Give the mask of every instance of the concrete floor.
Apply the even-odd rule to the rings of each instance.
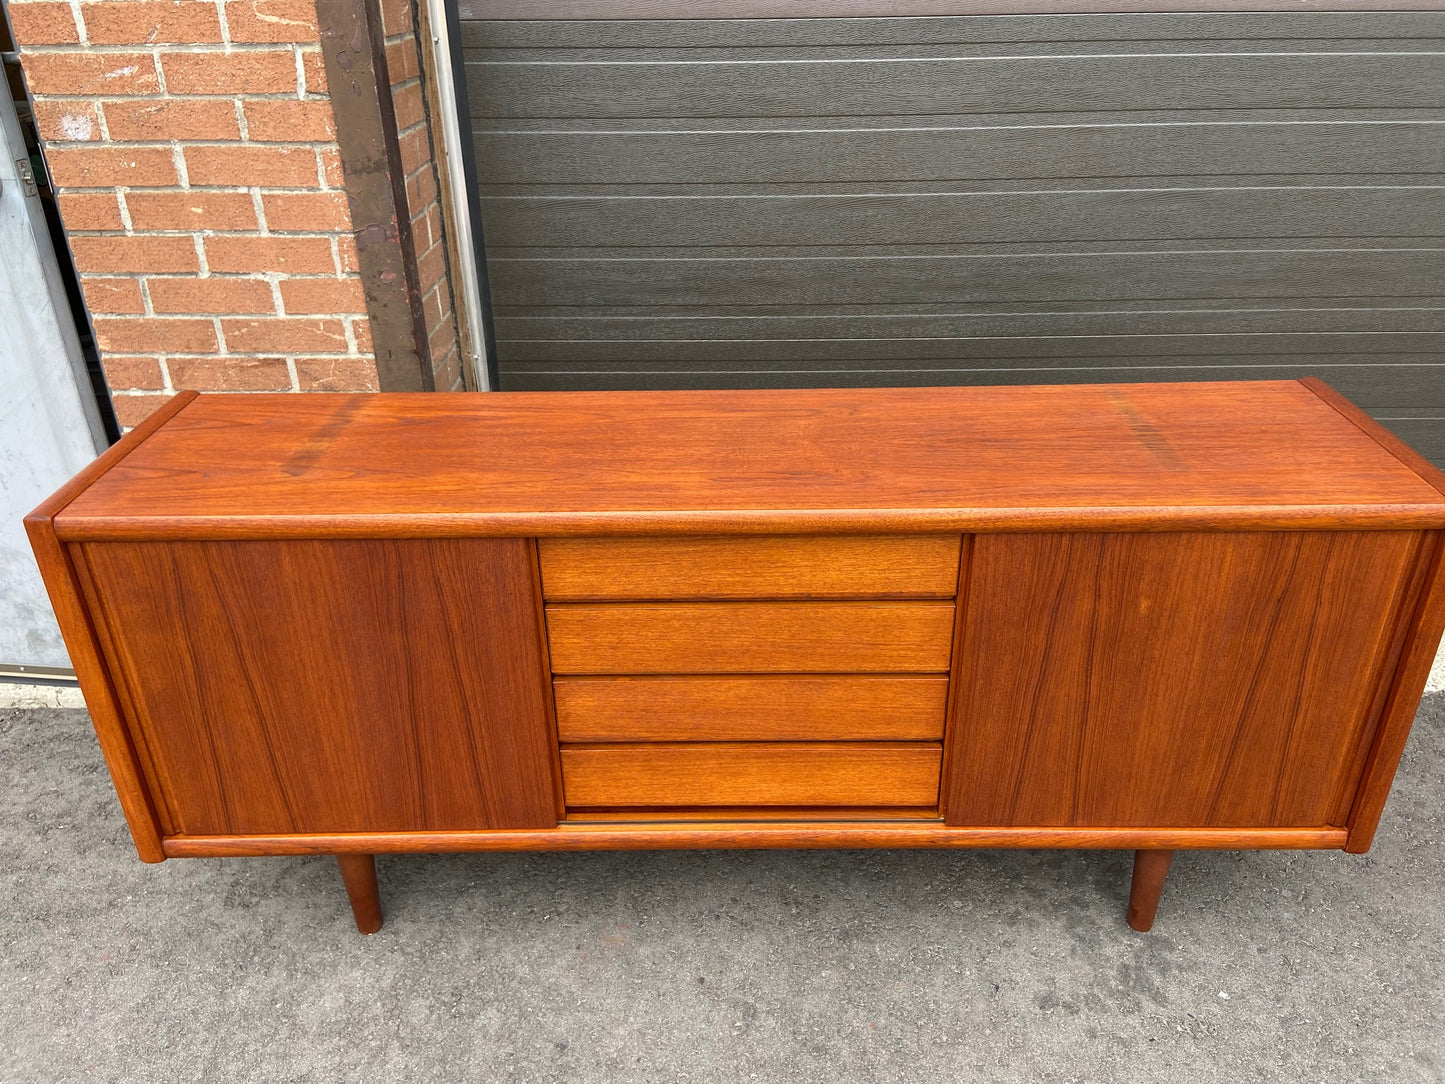
[[[1177,858],[1155,932],[1138,936],[1122,924],[1130,856],[1115,852],[782,852],[403,857],[379,860],[388,926],[370,939],[355,934],[331,859],[176,860],[152,868],[136,860],[83,710],[0,710],[0,1080],[11,1081],[934,1081],[1442,1081],[1445,1070],[1445,696],[1434,695],[1423,708],[1373,853],[1186,853]]]

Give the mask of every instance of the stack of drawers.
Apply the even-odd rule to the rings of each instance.
[[[960,536],[802,536],[544,539],[538,542],[565,795],[568,814],[642,813],[739,815],[754,811],[878,811],[887,815],[936,815],[961,547]]]

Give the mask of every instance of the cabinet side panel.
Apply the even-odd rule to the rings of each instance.
[[[105,663],[92,615],[86,605],[70,549],[56,538],[52,519],[47,516],[30,516],[25,525],[93,725],[137,851],[143,862],[159,862],[165,859],[161,843],[162,825],[144,778],[136,748],[122,712],[115,684]]]
[[[195,391],[183,391],[167,402],[79,472],[24,519],[25,528],[85,699],[89,713],[137,850],[143,862],[161,862],[165,857],[162,847],[163,826],[153,794],[148,790],[132,731],[123,712],[113,674],[106,663],[98,633],[98,621],[83,593],[76,548],[61,543],[54,517],[198,397]]]
[[[112,643],[178,832],[183,834],[545,827],[556,825],[556,788],[529,540],[457,540],[132,543],[91,543],[84,547],[95,591],[104,604]]]
[[[945,797],[948,822],[957,825],[1246,827],[1316,826],[1329,823],[1357,768],[1357,751],[1374,719],[1375,693],[1420,550],[1419,532],[1264,532],[1150,534],[986,535],[976,538]]]
[[[1373,739],[1348,816],[1349,837],[1345,849],[1358,854],[1368,850],[1371,845],[1431,669],[1445,629],[1445,541],[1439,533],[1431,533],[1427,555],[1430,562],[1416,606],[1405,617],[1406,633],[1397,668],[1390,676],[1380,724]]]

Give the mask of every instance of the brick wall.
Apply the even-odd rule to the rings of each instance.
[[[176,390],[283,391],[375,389],[377,375],[312,0],[12,0],[9,8],[69,240],[120,423],[131,427]],[[416,81],[416,42],[402,37],[400,10],[395,58],[399,93]],[[418,179],[419,249],[434,235]]]
[[[414,244],[417,253],[419,281],[424,303],[436,390],[460,390],[464,386],[454,312],[431,132],[421,76],[414,10],[411,0],[382,0],[383,25],[386,36],[388,74],[390,78]]]

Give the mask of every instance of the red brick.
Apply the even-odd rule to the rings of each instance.
[[[32,94],[115,96],[155,93],[160,89],[153,57],[146,53],[64,53],[27,53],[22,56],[22,66]]]
[[[410,221],[416,249],[420,252],[424,252],[441,243],[443,239],[439,208],[435,201],[417,210]]]
[[[385,51],[389,79],[393,85],[414,78],[420,74],[420,69],[417,44],[414,36],[403,40],[387,45]]]
[[[314,0],[232,0],[225,4],[227,22],[232,42],[295,42],[314,43],[319,40]]]
[[[348,313],[364,314],[367,310],[360,280],[355,278],[342,279],[332,278],[293,278],[281,281],[280,287],[284,309],[289,314],[318,314],[322,315]]]
[[[190,146],[183,148],[189,180],[192,185],[296,187],[314,187],[318,185],[315,154],[311,149],[236,144],[228,146]]]
[[[423,126],[402,134],[398,138],[402,173],[408,176],[430,161],[431,147],[427,128]]]
[[[319,93],[324,94],[327,90],[327,79],[323,55],[319,49],[303,49],[299,51],[302,59],[302,76],[304,85],[301,89],[306,93],[315,94]]]
[[[211,140],[240,139],[240,132],[233,103],[225,100],[189,100],[163,99],[106,102],[104,106],[109,136],[115,140],[156,142],[175,140]]]
[[[127,430],[137,425],[172,397],[168,394],[160,395],[117,395],[112,397],[112,403],[119,425]]]
[[[269,229],[273,231],[317,232],[350,231],[351,223],[347,198],[342,191],[326,191],[311,193],[266,193],[262,195],[263,208]]]
[[[65,192],[58,196],[59,207],[63,223],[68,231],[103,230],[118,230],[124,228],[116,195],[112,193],[87,193]]]
[[[418,80],[393,92],[393,102],[398,131],[404,131],[425,120],[425,107],[421,84]]]
[[[127,205],[134,228],[141,230],[254,230],[258,228],[252,197],[246,193],[215,192],[191,190],[182,192],[132,192],[127,195]]]
[[[391,37],[411,30],[413,25],[411,0],[381,0],[381,11],[385,37]]]
[[[193,0],[131,0],[121,3],[120,2],[82,3],[81,10],[90,43],[96,45],[174,43],[218,43],[222,41],[218,13],[214,4]]]
[[[343,327],[338,319],[270,318],[266,319],[227,319],[222,321],[222,330],[228,350],[251,352],[345,352],[348,348]]]
[[[81,284],[87,308],[93,313],[124,314],[139,314],[145,312],[138,279],[128,278],[99,278],[82,275]]]
[[[46,161],[55,184],[65,187],[169,186],[179,182],[171,150],[165,147],[109,147],[51,148],[46,152]]]
[[[205,278],[150,278],[147,283],[155,313],[182,314],[188,313],[207,314],[271,313],[275,311],[274,297],[269,283],[257,279],[210,276]]]
[[[162,53],[161,68],[165,75],[168,91],[173,94],[241,94],[294,93],[298,90],[294,51],[288,49],[258,51],[252,50],[227,53],[216,51]]]
[[[440,244],[447,239],[447,234],[442,226],[442,208],[433,203],[430,207],[426,208],[426,235],[430,244]]]
[[[107,386],[113,390],[160,390],[164,388],[164,382],[158,358],[152,357],[107,354],[100,359]]]
[[[451,349],[436,365],[434,369],[434,382],[435,390],[442,391],[458,391],[463,390],[464,386],[461,378],[460,355],[456,349]]]
[[[352,357],[296,358],[295,365],[300,391],[375,391],[380,389],[374,359]]]
[[[173,385],[179,388],[207,391],[260,391],[291,390],[290,377],[284,360],[280,358],[241,358],[213,357],[170,358],[167,364]]]
[[[345,178],[338,151],[333,148],[321,148],[318,152],[321,164],[322,172],[327,186],[340,189],[345,187]]]
[[[355,318],[352,324],[354,337],[358,351],[369,354],[373,349],[373,343],[368,319],[362,318]]]
[[[335,131],[332,107],[329,100],[255,100],[246,102],[244,106],[250,140],[259,141],[298,142],[330,141],[334,139]]]
[[[94,103],[88,101],[40,99],[34,103],[34,111],[38,129],[43,139],[52,142],[87,141],[99,140],[101,136],[98,114]]]
[[[176,351],[193,352],[215,351],[218,346],[212,321],[208,319],[160,318],[151,317],[96,317],[92,322],[95,329],[97,345],[104,351],[141,352],[163,354]]]
[[[441,287],[437,286],[423,296],[423,310],[426,327],[430,330],[434,330],[448,314],[449,309],[443,304]]]
[[[8,13],[16,39],[21,46],[32,46],[66,44],[76,44],[80,40],[73,12],[69,4],[62,2],[42,2],[38,3],[15,3],[8,5]]]
[[[430,168],[419,172],[407,179],[405,184],[409,209],[414,213],[436,198],[437,190],[434,172]]]
[[[452,321],[447,321],[431,332],[429,336],[429,349],[431,356],[434,360],[443,358],[446,354],[457,342],[456,328]]]
[[[267,237],[207,237],[204,242],[208,265],[212,272],[254,273],[266,272],[309,273],[334,273],[335,269],[329,241],[325,238]]]
[[[80,236],[69,239],[77,270],[83,272],[181,273],[198,271],[199,266],[194,243],[190,236]]]
[[[419,257],[417,261],[418,282],[422,291],[426,291],[445,277],[447,266],[444,245],[433,245],[430,249]]]

